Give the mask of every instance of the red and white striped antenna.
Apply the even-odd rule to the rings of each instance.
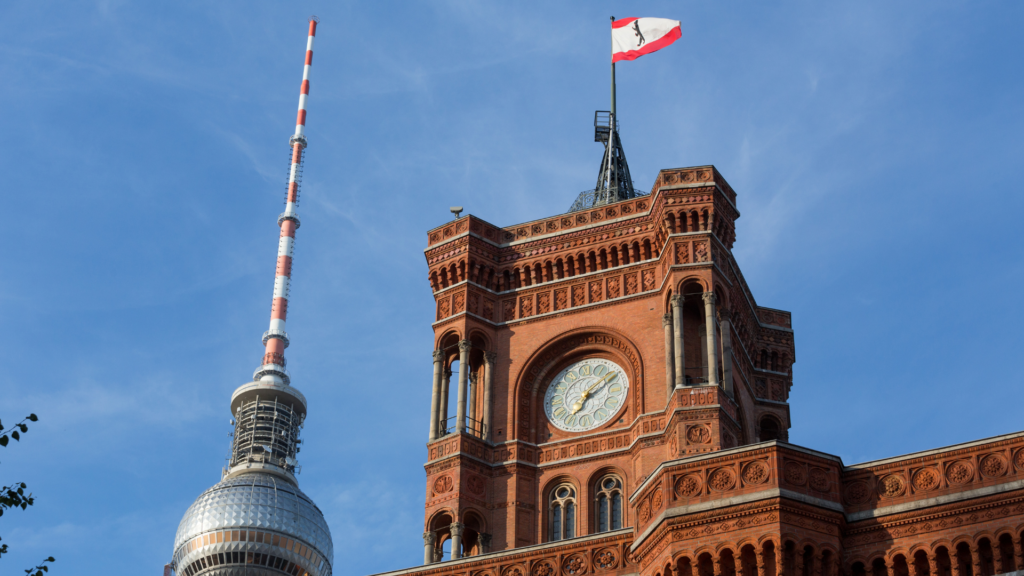
[[[299,176],[307,143],[305,138],[306,106],[309,93],[309,82],[316,28],[319,21],[314,15],[310,20],[304,68],[294,135],[290,138],[291,156],[285,211],[277,218],[280,232],[270,325],[262,337],[265,348],[262,364],[254,373],[254,381],[272,382],[276,384],[290,384],[290,378],[285,368],[284,350],[289,344],[286,326],[295,235],[300,223],[296,209],[299,191]]]

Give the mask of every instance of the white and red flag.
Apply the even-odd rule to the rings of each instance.
[[[633,60],[640,56],[654,52],[669,45],[681,37],[680,21],[658,18],[648,18],[626,18],[613,21],[612,26],[612,41],[613,63],[623,60]]]

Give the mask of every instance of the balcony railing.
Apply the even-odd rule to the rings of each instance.
[[[480,421],[466,417],[465,433],[482,439],[486,438],[485,431],[485,425]],[[439,436],[445,436],[456,432],[457,416],[450,416],[442,422],[441,430],[439,432]]]

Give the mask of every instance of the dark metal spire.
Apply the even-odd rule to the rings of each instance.
[[[618,130],[618,123],[614,118],[614,113],[607,111],[596,111],[595,116],[595,142],[602,142],[605,148],[596,185],[594,189],[581,192],[569,211],[573,212],[589,208],[632,198],[638,196],[634,189]]]
[[[618,132],[618,124],[616,112],[616,95],[615,62],[612,58],[611,67],[611,111],[595,111],[595,141],[604,143],[605,149],[595,189],[581,192],[569,211],[573,212],[600,205],[607,204],[636,197],[626,159]],[[614,15],[611,20],[614,25]]]

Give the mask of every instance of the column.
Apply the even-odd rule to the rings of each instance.
[[[1024,544],[1019,534],[1014,534],[1013,538],[1015,569],[1018,570],[1024,570]]]
[[[457,522],[450,525],[450,529],[452,538],[451,551],[451,559],[454,560],[462,557],[460,549],[461,545],[462,532],[464,527],[463,524]]]
[[[483,439],[487,441],[492,441],[491,424],[493,413],[492,400],[493,386],[494,364],[496,360],[496,352],[484,352],[484,366],[485,370],[484,374],[483,409]],[[490,535],[487,536],[489,542]]]
[[[1005,568],[1001,546],[999,540],[997,539],[991,542],[991,546],[994,563],[995,573],[998,574],[1002,574],[1008,571]]]
[[[450,368],[445,368],[443,372],[442,381],[441,406],[439,412],[439,436],[444,436],[447,432],[447,424],[449,405],[449,397],[450,381],[452,374]]]
[[[432,441],[438,438],[440,403],[442,394],[441,387],[444,353],[440,350],[433,351],[433,381],[431,407],[431,418],[429,436],[429,440]]]
[[[675,387],[674,350],[673,316],[670,312],[663,316],[663,324],[665,339],[665,360],[666,376],[667,394],[670,399]]]
[[[766,576],[766,566],[764,550],[763,547],[755,548],[756,568],[756,576]]]
[[[955,547],[949,551],[951,568],[951,572],[952,576],[962,576],[962,567],[960,558],[958,550]]]
[[[468,375],[467,400],[467,406],[468,428],[471,435],[475,435],[478,431],[476,421],[480,419],[477,413],[478,396],[479,392],[476,374],[474,371],[470,371]]]
[[[810,571],[813,576],[822,576],[823,559],[821,554],[817,551],[810,556],[811,568],[810,566]]]
[[[713,576],[722,576],[723,572],[722,571],[722,563],[720,555],[715,555],[712,557],[713,563]]]
[[[461,340],[458,345],[460,353],[459,362],[460,362],[458,384],[457,410],[456,423],[456,432],[460,434],[465,431],[468,388],[469,356],[471,348],[471,344],[469,340]]]
[[[895,576],[894,564],[894,560],[890,558],[883,559],[885,568],[886,570],[887,576]]]
[[[674,342],[675,387],[683,387],[685,384],[685,360],[683,344],[683,313],[684,295],[678,294],[672,297],[671,302],[673,320]]]
[[[433,531],[423,533],[424,545],[424,565],[433,563],[435,555],[434,551],[436,539],[436,535]]]
[[[704,292],[703,297],[705,305],[706,330],[708,357],[708,383],[713,386],[719,386],[718,372],[717,351],[717,342],[715,326],[715,294],[712,292]]]
[[[795,576],[811,576],[805,572],[805,556],[804,551],[798,548],[794,552],[794,572]]]
[[[480,546],[481,554],[485,554],[490,552],[490,547],[492,536],[491,534],[484,533],[480,533],[478,536]]]
[[[774,552],[775,556],[776,572],[776,576],[784,576],[785,572],[785,551],[781,542],[775,542]]]
[[[734,397],[732,370],[731,320],[728,311],[723,310],[720,315],[721,331],[723,375],[723,386],[725,391],[730,397]]]
[[[982,572],[981,568],[982,564],[980,551],[976,543],[972,543],[970,546],[972,565],[972,576],[981,576]]]
[[[926,554],[929,570],[929,576],[941,576],[939,569],[938,559],[935,553],[930,554]]]

